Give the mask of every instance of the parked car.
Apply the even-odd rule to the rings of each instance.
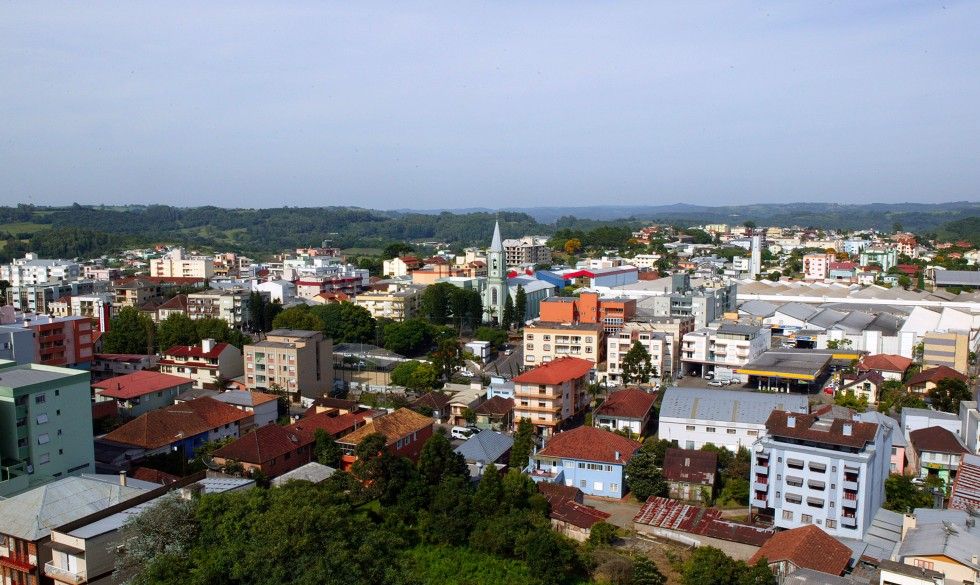
[[[466,440],[474,433],[474,429],[471,429],[466,427],[454,426],[451,430],[450,434],[451,438],[455,439]]]
[[[708,382],[708,386],[715,387],[722,387],[726,385],[724,381],[718,380],[711,380]]]

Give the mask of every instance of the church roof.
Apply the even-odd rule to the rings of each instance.
[[[492,241],[490,248],[491,251],[503,251],[503,247],[502,242],[499,225],[499,221],[496,221],[495,224],[493,236]]]

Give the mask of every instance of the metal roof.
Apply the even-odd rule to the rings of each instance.
[[[289,481],[295,480],[308,481],[314,483],[320,483],[335,474],[337,469],[315,462],[311,462],[306,464],[279,476],[272,480],[271,484],[275,487],[280,487]]]
[[[980,271],[948,270],[935,270],[935,281],[937,286],[976,286],[980,287]]]
[[[513,446],[513,438],[505,434],[487,429],[483,429],[468,439],[454,450],[462,455],[467,462],[481,461],[485,463],[491,463],[496,461]]]
[[[782,410],[804,414],[810,410],[807,396],[791,394],[750,392],[728,390],[672,387],[665,392],[660,411],[660,418],[669,418],[717,421],[763,425],[773,410]]]

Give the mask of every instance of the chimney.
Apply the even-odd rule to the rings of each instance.
[[[795,428],[796,424],[796,417],[791,415],[787,417],[787,419],[786,423],[788,428]]]
[[[204,490],[204,487],[199,481],[179,489],[180,498],[186,500],[192,500],[201,496]]]
[[[616,461],[619,461],[621,455],[619,451],[615,451],[614,455]]]
[[[119,473],[118,481],[120,486],[125,487],[127,486],[127,472],[124,470],[120,470]]]
[[[203,353],[207,353],[213,350],[215,346],[215,340],[211,338],[201,340],[201,346]]]
[[[851,436],[852,434],[853,429],[853,425],[850,423],[844,423],[842,426],[842,432],[844,436]]]

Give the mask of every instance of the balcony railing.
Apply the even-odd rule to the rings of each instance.
[[[52,562],[47,562],[44,567],[44,571],[47,576],[62,582],[78,585],[87,582],[87,576],[85,571],[71,571],[57,566]]]
[[[856,527],[857,525],[856,517],[852,516],[841,516],[841,525],[848,527]]]

